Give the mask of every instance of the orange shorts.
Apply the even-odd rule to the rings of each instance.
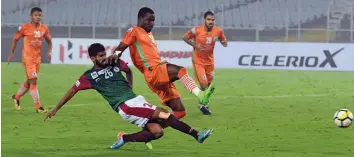
[[[150,89],[159,96],[163,104],[171,99],[180,98],[180,95],[175,86],[173,82],[170,82],[167,70],[167,64],[162,64],[157,66],[151,71],[145,72],[144,75],[146,81]]]
[[[38,74],[40,69],[40,65],[39,61],[38,63],[32,63],[24,62],[22,63],[25,70],[26,75],[27,79],[33,79],[38,77]]]
[[[214,77],[214,65],[207,65],[193,64],[194,68],[194,75],[196,79],[199,83],[199,84],[203,84],[207,85],[207,84],[211,83]]]

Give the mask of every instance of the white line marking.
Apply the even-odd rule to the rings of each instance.
[[[354,96],[351,94],[310,94],[306,95],[283,95],[265,96],[256,96],[258,95],[252,96],[247,95],[245,96],[238,95],[234,96],[226,96],[212,97],[211,99],[217,100],[236,99],[279,99],[284,98],[303,97],[318,97],[337,96]],[[86,104],[68,104],[64,106],[65,108],[68,107],[76,107],[94,105],[99,103],[88,103]],[[182,97],[182,101],[185,100],[197,100],[197,98],[193,97]],[[1,109],[2,111],[13,110],[15,109],[13,107],[9,108],[7,107]],[[160,102],[157,100],[149,100],[152,102]],[[56,106],[44,106],[47,107],[53,108]]]

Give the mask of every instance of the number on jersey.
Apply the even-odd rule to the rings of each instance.
[[[143,106],[146,107],[152,108],[154,106],[152,104],[144,103]]]
[[[106,70],[105,73],[105,79],[107,79],[113,76],[113,72],[109,70]]]
[[[207,37],[206,40],[206,44],[211,44],[212,42],[212,38],[211,37]]]
[[[34,31],[34,36],[35,38],[39,38],[41,33],[40,31]]]

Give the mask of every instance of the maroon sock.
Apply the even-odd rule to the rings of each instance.
[[[198,138],[198,132],[192,128],[187,124],[183,122],[178,119],[173,115],[171,114],[167,120],[166,118],[166,124],[171,127],[182,132],[192,136],[196,139]]]
[[[123,135],[123,138],[124,142],[148,142],[152,140],[156,139],[153,133],[152,133],[148,131],[144,130],[136,133],[131,134],[127,134]]]

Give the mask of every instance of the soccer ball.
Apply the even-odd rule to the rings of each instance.
[[[353,119],[353,114],[350,110],[346,109],[341,109],[339,110],[335,113],[333,118],[335,125],[336,125],[341,128],[345,128],[349,127],[352,123]]]

